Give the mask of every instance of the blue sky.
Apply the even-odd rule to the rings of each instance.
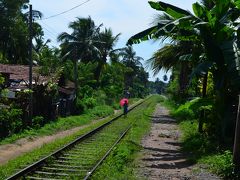
[[[74,21],[78,17],[86,17],[90,16],[98,26],[103,23],[104,27],[112,28],[114,35],[121,33],[120,39],[115,48],[120,48],[125,46],[127,40],[133,35],[149,27],[153,19],[154,15],[159,12],[150,7],[147,0],[91,0],[79,7],[67,13],[58,16],[53,18],[45,19],[44,18],[57,14],[70,9],[88,0],[30,0],[34,10],[38,10],[42,12],[44,16],[42,21],[38,21],[42,26],[44,30],[46,39],[52,39],[52,45],[57,46],[56,37],[62,32],[71,32],[68,28],[69,22]],[[133,46],[134,50],[136,51],[137,55],[143,57],[145,60],[150,58],[152,56],[153,52],[163,46],[160,42],[154,43],[149,41],[139,44]],[[197,0],[167,0],[163,1],[174,5],[191,11],[191,5]],[[161,72],[155,77],[152,76],[151,70],[145,69],[149,72],[150,76],[149,80],[155,80],[158,76],[161,80],[164,74],[165,73]]]

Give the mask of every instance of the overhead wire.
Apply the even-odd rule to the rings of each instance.
[[[52,33],[57,34],[59,34],[59,32],[57,32],[54,28],[50,26],[46,23],[42,21],[41,23],[50,29]]]
[[[58,32],[53,28],[47,24],[43,22],[47,22],[46,21],[42,21],[42,20],[46,20],[62,15],[71,11],[89,2],[90,1],[92,0],[87,0],[83,2],[82,3],[75,6],[70,9],[67,10],[57,14],[44,18],[36,20],[39,21],[40,21],[44,30],[45,30],[46,35],[55,41],[56,41],[58,34]]]
[[[62,12],[48,17],[41,19],[38,20],[45,20],[56,17],[63,14],[67,13],[83,5],[89,2],[90,1],[92,0],[88,0],[84,2],[76,6],[75,6],[68,10]]]
[[[57,36],[50,31],[45,27],[42,28],[47,31],[44,33],[47,33],[49,37],[50,37],[55,40],[56,40]]]

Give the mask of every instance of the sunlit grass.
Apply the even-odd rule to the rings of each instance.
[[[140,144],[141,140],[145,134],[149,131],[151,123],[150,118],[148,116],[152,115],[153,112],[157,103],[163,101],[162,97],[157,95],[150,98],[150,99],[134,111],[128,114],[127,119],[134,122],[132,127],[124,139],[114,150],[110,155],[104,162],[102,166],[97,170],[92,179],[115,179],[138,179],[136,175],[136,166],[135,161],[141,148]]]
[[[108,121],[109,121],[109,118],[91,125],[88,127],[83,129],[78,132],[73,134],[73,135],[60,139],[56,140],[53,142],[48,144],[44,144],[41,148],[36,149],[28,153],[23,154],[25,155],[20,156],[13,160],[10,160],[6,165],[0,166],[0,179],[4,179],[16,172],[17,172],[17,170],[29,165],[38,160],[55,151],[64,145],[72,141],[81,135],[95,128]]]
[[[66,130],[75,127],[84,125],[89,123],[94,120],[102,118],[113,114],[114,112],[112,108],[108,106],[103,106],[101,107],[96,107],[93,109],[86,112],[85,114],[77,116],[71,116],[64,118],[59,118],[55,121],[53,121],[47,124],[41,128],[39,129],[35,129],[25,130],[24,132],[17,134],[15,134],[10,137],[3,139],[5,140],[0,141],[0,145],[1,144],[11,143],[21,138],[38,136],[49,135],[56,133],[56,132]]]
[[[85,128],[77,132],[70,136],[60,139],[54,141],[54,142],[47,144],[43,145],[41,148],[37,149],[18,157],[14,160],[10,160],[6,165],[0,166],[0,179],[4,179],[15,173],[20,169],[21,169],[46,156],[55,151],[64,145],[72,141],[81,135],[105,123],[110,120],[112,116],[100,121],[95,122],[97,123],[92,124]],[[85,114],[80,116],[73,116],[65,118],[60,118],[57,122],[53,122],[49,124],[38,130],[32,130],[25,132],[22,136],[20,135],[16,135],[16,137],[12,139],[10,137],[9,140],[4,141],[5,143],[9,141],[14,141],[14,139],[18,139],[21,137],[28,136],[37,136],[41,135],[52,134],[57,131],[56,129],[60,130],[67,129],[70,127],[75,127],[78,125],[80,126],[88,123],[92,121],[96,116],[91,114],[89,110],[89,114]]]

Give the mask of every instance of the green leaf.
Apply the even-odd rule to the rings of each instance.
[[[205,15],[206,13],[206,9],[203,7],[197,2],[193,4],[192,7],[195,15],[200,18],[202,19]]]
[[[143,41],[150,40],[148,39],[153,39],[155,37],[155,33],[157,32],[159,28],[163,27],[166,24],[162,25],[164,24],[160,24],[156,26],[154,26],[143,31],[131,37],[130,38],[127,43],[127,45],[137,44]]]
[[[208,61],[200,63],[195,69],[194,67],[194,69],[190,76],[191,80],[194,76],[198,75],[201,75],[205,73],[213,66],[213,62],[209,62]]]
[[[233,22],[234,22],[239,18],[240,14],[240,9],[234,8],[230,9],[220,20],[220,23],[225,24],[223,23],[227,23],[231,20]],[[234,25],[234,26],[238,26],[236,25],[238,24]]]
[[[230,6],[230,1],[228,0],[222,0],[220,1],[216,1],[216,6],[212,9],[214,12],[216,17],[219,18],[223,17],[227,12],[229,10]]]
[[[233,41],[224,41],[220,47],[223,53],[225,63],[227,66],[228,74],[231,79],[235,79],[239,78],[240,73],[239,70],[240,70],[239,68],[240,58],[238,54],[238,49],[236,43]]]
[[[239,9],[240,9],[240,1],[238,0],[236,0],[233,2],[235,6]]]
[[[187,55],[183,55],[179,57],[179,60],[182,61],[191,61],[193,56],[192,54],[185,54]]]
[[[152,8],[158,10],[163,11],[175,18],[181,18],[181,17],[190,15],[193,16],[190,12],[177,7],[170,4],[165,3],[160,1],[158,2],[149,1],[148,3],[149,3]]]

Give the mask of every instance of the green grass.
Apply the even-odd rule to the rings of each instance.
[[[232,179],[237,177],[233,173],[232,155],[231,151],[222,149],[218,144],[216,138],[210,134],[202,133],[202,134],[198,132],[198,119],[194,119],[197,117],[196,113],[199,112],[195,110],[198,109],[194,106],[199,106],[199,103],[204,105],[205,105],[203,101],[198,103],[195,99],[177,107],[167,102],[169,108],[170,106],[171,113],[175,118],[179,120],[179,124],[182,134],[181,140],[182,144],[182,150],[187,153],[192,155],[189,156],[189,160],[197,164],[205,166],[208,170],[218,175],[227,179]]]
[[[0,140],[0,145],[3,144],[11,143],[21,138],[30,137],[49,135],[53,134],[59,131],[66,130],[77,126],[81,126],[89,123],[93,120],[102,118],[112,114],[114,112],[112,108],[108,106],[98,106],[88,111],[84,114],[79,116],[71,116],[64,118],[59,118],[55,121],[53,121],[47,124],[41,128],[39,129],[35,129],[25,130],[24,132],[17,134],[15,134],[1,141]]]
[[[38,160],[55,151],[64,145],[72,141],[81,135],[95,128],[108,121],[109,121],[110,118],[106,118],[105,120],[97,122],[96,124],[93,124],[88,127],[83,129],[76,133],[70,136],[60,139],[57,140],[52,143],[46,144],[41,147],[42,148],[37,149],[18,157],[15,159],[10,161],[6,164],[2,166],[0,166],[0,179],[4,179],[17,172],[17,169],[21,169],[24,167],[29,165]]]
[[[55,151],[64,145],[72,141],[81,135],[101,125],[110,120],[112,116],[91,125],[70,136],[60,139],[48,144],[43,145],[42,147],[34,150],[16,158],[14,160],[10,160],[7,164],[0,166],[0,179],[4,179],[17,172],[17,169],[21,169],[46,156]],[[112,114],[113,109],[106,108],[102,109],[102,107],[98,107],[92,111],[88,111],[87,113],[80,116],[73,116],[65,118],[59,118],[58,121],[52,122],[46,125],[38,130],[28,130],[21,134],[10,137],[1,142],[2,144],[14,141],[23,137],[28,137],[46,135],[53,134],[58,131],[68,129],[72,127],[80,126],[86,124],[90,122],[95,118],[99,118],[98,115],[103,113],[103,111],[109,113],[104,113],[104,116],[108,114]]]
[[[209,170],[225,178],[226,179],[239,179],[239,175],[234,174],[234,167],[232,161],[232,152],[228,150],[212,155],[202,157],[199,161],[199,163],[205,164],[208,166]]]
[[[149,118],[145,115],[151,115],[152,112],[156,103],[163,99],[158,96],[154,96],[146,103],[144,103],[138,111],[134,112],[129,112],[128,117],[132,120],[137,120],[133,125],[133,127],[127,136],[126,140],[124,140],[122,144],[116,148],[114,152],[111,156],[113,156],[112,166],[113,168],[116,161],[119,163],[115,166],[118,168],[114,170],[115,178],[120,177],[125,177],[129,175],[129,177],[134,177],[133,169],[135,165],[131,162],[137,154],[140,149],[140,141],[144,134],[147,133],[150,127],[150,123]],[[10,161],[6,164],[0,167],[0,179],[4,179],[15,173],[20,169],[29,165],[38,160],[55,151],[64,145],[70,142],[79,136],[91,130],[108,121],[109,121],[110,117],[89,126],[70,136],[57,140],[52,143],[47,144],[38,149],[33,150],[33,151],[20,156],[15,159]],[[61,119],[73,121],[73,125],[79,118],[83,124],[89,122],[89,119],[91,116],[84,115],[79,117],[75,117],[61,118]],[[108,171],[108,178],[112,177],[111,171]],[[58,125],[52,126],[48,128],[50,129],[54,127],[58,127]],[[103,176],[99,174],[99,177],[105,177]],[[130,174],[127,172],[131,172]]]
[[[126,136],[116,148],[113,151],[104,162],[100,168],[96,172],[91,179],[107,179],[111,180],[122,179],[138,179],[136,174],[136,164],[135,160],[138,156],[141,149],[140,142],[144,135],[149,131],[151,123],[150,118],[147,116],[152,114],[154,110],[157,103],[163,101],[162,96],[154,95],[138,108],[134,111],[129,113],[127,117],[129,120],[134,121],[133,126]]]
[[[237,177],[233,173],[232,152],[228,150],[225,151],[220,148],[216,142],[216,139],[210,137],[203,134],[198,133],[197,128],[197,121],[182,121],[180,124],[181,131],[183,132],[182,140],[183,144],[182,149],[186,152],[191,152],[191,156],[188,159],[198,164],[202,164],[203,165],[210,171],[220,176],[229,179],[233,179]]]

